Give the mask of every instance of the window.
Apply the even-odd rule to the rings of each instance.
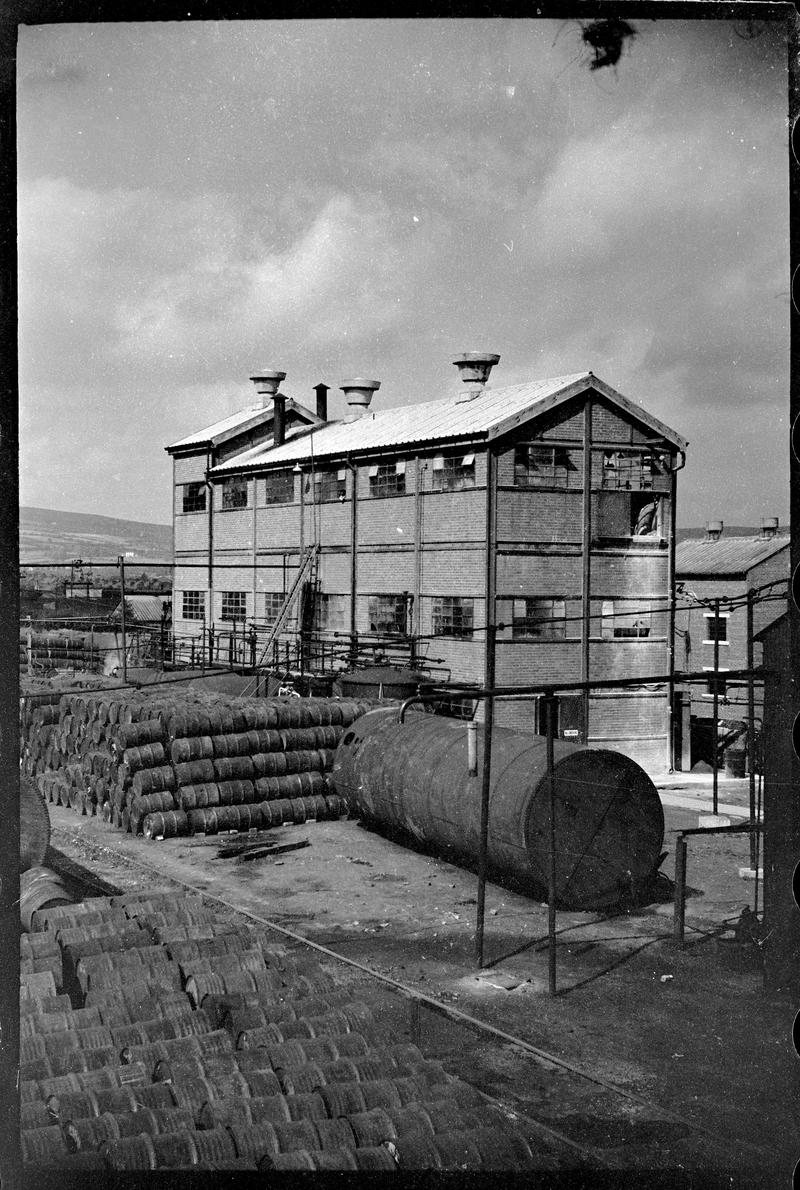
[[[725,644],[729,644],[728,635],[728,617],[729,613],[720,613],[718,621],[713,612],[704,612],[705,628],[705,632],[704,643],[708,643],[713,644],[717,642]]]
[[[534,597],[513,600],[512,625],[512,636],[516,638],[563,639],[566,635],[566,601],[562,598],[549,598]]]
[[[443,454],[436,455],[432,461],[432,490],[459,490],[475,487],[475,453],[458,451],[457,453]]]
[[[540,443],[520,444],[514,448],[514,485],[522,487],[545,487],[578,488],[582,486],[582,478],[579,463],[581,452],[560,446],[551,446]]]
[[[654,477],[661,469],[656,463],[655,457],[651,451],[616,451],[604,451],[602,465],[602,487],[608,489],[641,490],[652,489]]]
[[[182,618],[185,620],[203,620],[205,616],[205,592],[201,590],[185,590],[182,594]]]
[[[246,601],[246,592],[231,591],[229,592],[222,592],[221,619],[230,621],[235,620],[244,620],[247,614]]]
[[[718,675],[728,671],[722,668],[715,671],[709,666],[703,666],[703,671],[708,671],[716,675],[707,679],[706,690],[702,697],[713,697],[716,688],[717,696],[723,698],[727,696],[727,682],[725,678]]]
[[[314,473],[314,500],[318,503],[329,501],[344,500],[346,496],[346,469],[326,470]]]
[[[463,638],[471,638],[473,631],[473,599],[459,597],[441,597],[433,600],[432,618],[433,636],[447,636]]]
[[[599,636],[603,639],[649,638],[652,629],[651,608],[641,601],[620,599],[616,601],[611,600],[593,601],[592,608],[592,621],[590,627],[590,636],[595,637]]]
[[[408,597],[404,595],[382,595],[369,597],[368,604],[369,631],[385,634],[405,634],[407,630],[407,615]]]
[[[370,466],[368,470],[369,486],[369,495],[374,497],[400,495],[405,493],[405,460],[400,460],[396,462],[375,464]]]
[[[269,472],[265,477],[265,504],[293,503],[294,499],[294,473],[290,470]]]
[[[316,621],[315,628],[319,631],[323,630],[332,631],[347,631],[349,627],[347,616],[348,605],[346,596],[337,594],[323,594],[317,594],[316,605]]]
[[[223,510],[246,508],[248,503],[248,483],[244,477],[231,477],[223,480],[222,485],[222,502],[221,506]]]
[[[281,592],[269,592],[264,594],[264,616],[267,624],[274,624],[280,613],[285,601],[285,595]]]
[[[205,511],[206,507],[206,486],[204,482],[192,482],[182,486],[182,509],[183,513],[192,513]]]
[[[644,537],[661,537],[662,510],[660,497],[651,493],[644,493],[621,491],[599,492],[597,508],[597,532],[599,537]]]

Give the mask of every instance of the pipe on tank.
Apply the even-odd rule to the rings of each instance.
[[[332,774],[336,790],[365,821],[412,836],[421,844],[442,848],[475,863],[479,853],[481,778],[470,773],[473,761],[465,722],[411,711],[401,723],[397,707],[370,710],[351,725],[338,745]],[[577,909],[612,903],[653,876],[660,860],[664,834],[664,816],[657,790],[643,769],[630,758],[609,750],[584,747],[559,740],[554,742],[554,786],[556,849],[556,897],[562,907]],[[548,887],[549,829],[545,738],[498,727],[493,728],[488,860],[491,872],[511,877],[533,890]],[[483,749],[481,735],[477,733],[476,773],[480,773]]]

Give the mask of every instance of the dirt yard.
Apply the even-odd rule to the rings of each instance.
[[[474,947],[477,881],[473,872],[398,845],[348,820],[278,828],[272,835],[281,842],[308,840],[308,846],[255,862],[217,858],[221,837],[150,841],[121,833],[100,821],[51,805],[52,846],[108,883],[127,889],[177,880],[275,923],[523,1042],[523,1047],[421,1008],[416,1016],[408,1000],[353,967],[353,982],[382,998],[384,1016],[458,1074],[511,1107],[559,1130],[596,1154],[597,1164],[627,1169],[728,1171],[741,1187],[787,1185],[800,1145],[797,1123],[798,1067],[791,1042],[793,1006],[789,997],[764,991],[758,950],[735,943],[729,930],[746,904],[752,907],[753,885],[738,876],[749,855],[747,836],[691,838],[689,848],[686,944],[679,950],[672,940],[672,904],[669,898],[630,913],[558,913],[557,997],[548,996],[547,907],[492,883],[487,888],[484,969],[477,968]],[[674,830],[697,825],[698,791],[687,789],[672,797],[680,805],[666,805],[665,874],[674,875]]]

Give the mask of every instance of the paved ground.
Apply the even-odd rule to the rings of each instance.
[[[349,821],[279,828],[274,834],[282,841],[309,840],[309,847],[251,863],[216,858],[219,839],[147,841],[117,832],[101,821],[50,806],[54,846],[110,882],[133,888],[167,878],[187,882],[244,910],[269,918],[353,961],[554,1055],[555,1066],[529,1050],[478,1034],[424,1009],[415,1017],[407,1000],[379,988],[388,1020],[395,1016],[398,1034],[415,1036],[451,1069],[507,1103],[595,1147],[598,1163],[633,1169],[730,1169],[740,1186],[778,1186],[800,1152],[796,1114],[798,1067],[790,1040],[793,1009],[790,1000],[764,992],[758,951],[735,943],[730,929],[746,904],[753,908],[754,886],[737,875],[749,861],[748,836],[692,837],[689,848],[686,946],[679,950],[673,942],[669,881],[664,880],[663,899],[631,913],[558,913],[557,997],[548,996],[547,907],[492,883],[487,888],[484,970],[477,968],[474,949],[476,877],[464,869],[398,845]],[[698,814],[707,811],[710,779],[673,774],[660,780],[667,827],[663,872],[673,875],[675,830],[697,825]],[[720,781],[720,803],[747,817],[748,781]],[[373,981],[352,969],[360,995]]]

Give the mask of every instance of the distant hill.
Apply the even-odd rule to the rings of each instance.
[[[84,562],[114,561],[122,554],[133,565],[143,561],[171,561],[173,545],[172,526],[119,519],[93,514],[77,513],[23,506],[19,510],[20,562],[67,562],[80,557]]]

